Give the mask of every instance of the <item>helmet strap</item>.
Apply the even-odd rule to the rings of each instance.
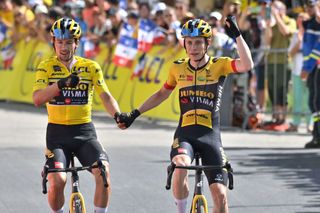
[[[201,61],[205,56],[207,52],[209,47],[209,43],[207,38],[205,38],[205,44],[206,46],[205,51],[202,57],[201,58],[201,59],[195,61]]]
[[[54,51],[56,51],[55,48],[54,41],[55,43],[55,37],[52,37],[52,44]]]
[[[74,55],[79,44],[79,39],[75,38],[74,39],[76,46],[74,50],[74,54],[73,52]]]
[[[199,63],[202,61],[205,56],[207,52],[207,50],[206,50],[203,55],[200,59],[196,60],[195,61]]]

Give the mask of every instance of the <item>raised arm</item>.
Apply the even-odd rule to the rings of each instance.
[[[283,36],[290,36],[292,33],[292,28],[291,30],[290,26],[287,26],[284,21],[282,16],[281,15],[278,8],[277,10],[273,4],[272,9],[272,13],[275,18],[276,22],[276,26],[277,26],[280,32]]]
[[[238,72],[246,72],[252,69],[254,65],[249,47],[248,46],[241,35],[240,36],[236,38],[237,48],[239,56],[238,60],[237,58],[235,63]]]
[[[228,27],[227,29],[228,29],[236,40],[239,57],[235,62],[236,68],[238,72],[246,72],[252,69],[254,65],[249,47],[248,46],[241,35],[240,31],[237,25],[236,20],[234,16],[228,16],[226,20],[226,23]]]

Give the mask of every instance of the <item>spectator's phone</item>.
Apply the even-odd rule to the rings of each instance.
[[[271,6],[268,5],[266,8],[266,19],[269,20],[271,19]]]
[[[261,9],[261,7],[259,6],[255,6],[257,7],[249,7],[249,12],[252,14],[259,14],[259,13]]]

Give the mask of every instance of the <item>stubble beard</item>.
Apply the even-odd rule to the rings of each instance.
[[[68,63],[72,60],[73,56],[73,55],[70,51],[70,53],[67,54],[69,55],[61,55],[59,56],[59,60],[64,63]]]

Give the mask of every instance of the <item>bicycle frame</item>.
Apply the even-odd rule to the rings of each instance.
[[[203,194],[203,174],[202,169],[197,169],[195,172],[195,186],[194,193],[192,201],[192,204],[190,212],[193,213],[200,213],[201,211],[201,207],[203,207],[204,213],[208,213],[208,206],[207,201],[204,195]],[[200,157],[198,153],[196,153],[195,156],[195,164],[196,166],[200,166]]]
[[[42,189],[43,194],[47,194],[47,185],[46,187],[48,173],[59,172],[71,172],[71,178],[72,192],[69,201],[69,209],[70,213],[86,213],[85,202],[84,198],[81,192],[80,193],[79,178],[78,171],[89,170],[93,169],[94,168],[99,168],[103,179],[104,185],[104,187],[108,187],[106,176],[106,174],[105,167],[101,161],[98,161],[98,164],[96,165],[89,166],[75,167],[74,159],[74,155],[72,153],[71,162],[71,166],[70,168],[54,169],[50,169],[46,164],[44,167],[42,174],[42,185],[43,191]]]
[[[69,207],[70,213],[86,213],[85,203],[84,198],[79,188],[79,177],[77,171],[72,171],[71,173],[71,177],[72,191],[69,202]],[[75,167],[74,161],[74,157],[72,157],[71,160],[71,167]]]
[[[192,201],[192,205],[190,211],[192,213],[208,213],[208,206],[207,201],[203,193],[203,171],[208,170],[219,169],[223,168],[227,170],[229,179],[229,185],[228,187],[231,191],[233,188],[233,171],[229,162],[228,161],[225,165],[217,166],[205,166],[201,165],[201,159],[199,153],[195,153],[195,165],[193,166],[178,166],[171,162],[167,169],[167,181],[166,188],[168,191],[171,187],[171,181],[173,173],[176,168],[183,169],[191,170],[195,170],[195,182],[194,193]]]

